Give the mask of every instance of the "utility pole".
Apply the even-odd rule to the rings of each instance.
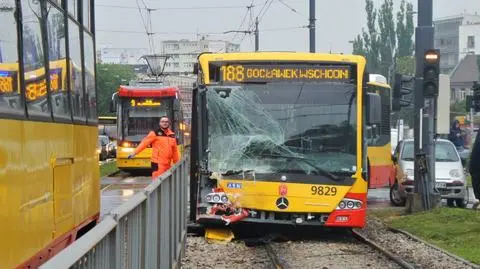
[[[310,42],[310,52],[315,52],[315,0],[310,0],[309,11],[309,24]]]
[[[432,12],[433,8],[432,0],[418,0],[418,25],[415,32],[416,77],[415,82],[415,107],[414,142],[415,146],[414,150],[415,154],[414,177],[414,193],[409,193],[407,197],[407,212],[411,213],[422,210],[429,210],[436,207],[440,204],[440,195],[435,186],[435,139],[436,135],[435,124],[436,104],[437,98],[434,94],[429,94],[423,80],[429,79],[424,74],[425,61],[434,60],[438,61],[439,54],[426,54],[427,51],[433,49],[434,45],[433,39],[434,35]],[[438,97],[438,83],[437,85],[437,95]]]
[[[258,26],[259,24],[258,17],[256,17],[255,26],[255,51],[258,52],[259,50],[259,31]]]

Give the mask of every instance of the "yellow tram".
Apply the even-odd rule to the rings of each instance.
[[[72,1],[65,1],[65,7],[60,6],[58,1],[24,1],[2,0],[0,43],[0,125],[2,129],[0,138],[0,268],[36,268],[92,228],[98,220],[100,203],[98,157],[96,153],[97,137],[97,124],[95,76],[95,50],[93,1],[84,1],[81,10]]]

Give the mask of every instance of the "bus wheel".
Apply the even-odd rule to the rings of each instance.
[[[402,197],[399,190],[397,181],[390,187],[390,200],[393,205],[398,206],[405,206],[406,202],[406,198]]]

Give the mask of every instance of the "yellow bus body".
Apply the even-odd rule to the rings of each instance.
[[[308,184],[308,175],[305,175],[305,183],[285,183],[288,189],[289,208],[280,212],[297,212],[330,213],[328,223],[332,226],[355,227],[363,228],[365,224],[366,202],[366,197],[368,189],[368,181],[363,177],[364,155],[368,153],[363,149],[363,101],[363,76],[366,66],[366,61],[364,57],[355,55],[345,55],[310,53],[292,52],[257,52],[255,53],[209,53],[201,54],[198,59],[200,71],[199,76],[199,84],[208,86],[213,84],[209,68],[210,62],[250,62],[257,61],[286,62],[290,61],[296,64],[316,62],[356,64],[357,82],[356,86],[357,96],[356,120],[357,124],[356,154],[356,170],[352,177],[355,182],[350,186],[337,186],[336,196],[313,196],[310,191],[314,184]],[[217,179],[217,187],[225,191],[228,197],[244,208],[274,212],[280,211],[274,204],[279,195],[279,183],[275,182],[248,180],[237,181],[226,177]],[[335,210],[340,201],[345,198],[363,200],[364,207],[346,214],[350,214],[351,222],[345,223],[335,223],[335,219],[340,213]],[[242,183],[242,189],[228,189],[228,183]],[[203,215],[197,215],[197,221],[204,218],[217,218],[219,216]],[[315,187],[333,187],[330,185],[315,185]]]

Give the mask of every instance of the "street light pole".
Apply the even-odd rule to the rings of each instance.
[[[309,25],[310,43],[310,52],[315,52],[315,0],[310,0],[309,11]]]
[[[255,51],[258,52],[259,50],[259,31],[258,26],[259,22],[258,21],[258,17],[256,17],[255,26]]]

